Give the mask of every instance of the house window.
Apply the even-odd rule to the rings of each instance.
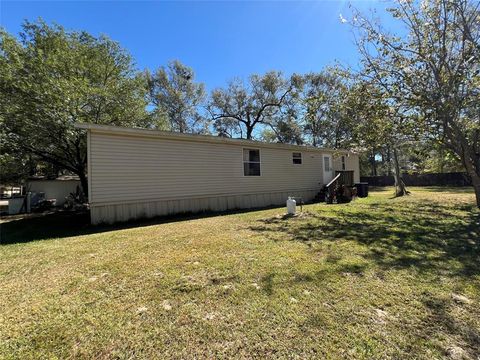
[[[342,170],[346,170],[346,165],[345,156],[342,156],[341,159],[342,166]]]
[[[298,152],[293,152],[292,154],[292,158],[293,164],[302,164],[302,153]]]
[[[324,158],[324,170],[327,172],[331,171],[330,170],[330,157],[326,156]]]
[[[244,172],[244,176],[260,176],[260,151],[257,149],[243,149],[243,156]]]

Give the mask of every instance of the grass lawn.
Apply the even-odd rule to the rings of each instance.
[[[480,355],[480,211],[475,208],[473,192],[467,189],[412,188],[412,196],[391,200],[392,189],[379,189],[366,198],[344,205],[309,204],[298,217],[285,219],[282,208],[215,216],[164,220],[113,227],[92,227],[85,224],[82,216],[71,226],[62,216],[13,221],[2,225],[2,245],[0,249],[0,359],[50,358],[252,358],[434,358],[477,359]]]

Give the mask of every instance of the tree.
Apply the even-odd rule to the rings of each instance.
[[[305,85],[302,100],[305,120],[304,131],[313,146],[321,146],[335,148],[347,147],[352,137],[350,119],[346,114],[345,103],[349,91],[347,81],[349,74],[344,72],[340,73],[339,69],[332,68],[328,68],[319,73],[310,73],[305,76]]]
[[[390,105],[399,117],[412,116],[416,119],[415,128],[417,135],[437,142],[447,151],[455,153],[460,159],[471,178],[475,191],[477,204],[480,208],[480,115],[480,20],[479,3],[466,0],[439,0],[422,2],[405,0],[398,2],[396,7],[389,10],[392,15],[405,28],[405,33],[394,35],[388,33],[378,24],[356,13],[354,23],[359,35],[357,43],[362,57],[366,77],[381,87],[387,96]]]
[[[207,109],[210,114],[214,127],[219,133],[228,134],[235,134],[248,139],[252,139],[254,130],[261,125],[269,127],[275,131],[275,126],[281,117],[286,105],[291,99],[295,92],[301,85],[302,81],[301,77],[294,75],[289,79],[284,79],[281,72],[272,71],[267,73],[262,76],[258,75],[254,75],[250,76],[247,87],[238,79],[230,82],[226,89],[217,89],[212,92]]]
[[[205,99],[205,90],[203,84],[194,82],[195,75],[192,69],[175,60],[171,62],[165,67],[159,68],[153,76],[147,72],[147,76],[151,101],[155,108],[153,113],[160,117],[165,116],[168,120],[171,130],[183,133],[196,133],[205,131],[205,119],[200,115],[199,108],[203,103]]]
[[[355,120],[352,129],[357,144],[361,144],[370,150],[371,160],[374,165],[376,174],[376,157],[379,153],[381,149],[387,149],[388,153],[388,159],[387,168],[393,167],[393,174],[395,181],[395,196],[401,196],[409,194],[402,179],[400,161],[401,151],[403,147],[417,140],[414,127],[417,119],[411,114],[404,112],[392,105],[383,89],[374,82],[359,78],[358,82],[350,92],[348,100],[348,117]]]
[[[131,57],[115,42],[103,36],[96,38],[85,32],[68,32],[58,25],[50,26],[41,21],[34,23],[25,22],[19,40],[0,29],[0,133],[21,152],[69,171],[79,176],[85,194],[88,193],[86,166],[86,135],[73,125],[78,122],[101,124],[131,126],[147,126],[146,105],[146,85],[143,77],[135,70]]]
[[[2,141],[0,149],[0,183],[3,185],[18,185],[23,183],[29,176],[33,175],[36,167],[32,158],[27,154],[21,152],[17,149],[8,148]]]
[[[382,149],[387,149],[388,156],[387,169],[390,169],[392,158],[395,171],[396,189],[396,195],[400,196],[408,193],[401,178],[398,152],[400,141],[404,141],[408,136],[405,119],[395,115],[380,87],[369,81],[348,71],[337,68],[328,68],[320,73],[307,75],[303,99],[306,120],[305,129],[314,146],[323,146],[335,148],[354,148],[367,155],[372,171],[372,175],[377,175],[377,162],[376,158]],[[389,149],[393,149],[393,157],[390,157]],[[402,128],[402,136],[397,135]]]
[[[297,113],[294,108],[286,111],[286,113],[275,121],[271,127],[266,128],[262,131],[261,136],[262,141],[269,142],[276,142],[288,144],[293,144],[300,145],[304,144],[303,134],[303,130],[299,121]]]

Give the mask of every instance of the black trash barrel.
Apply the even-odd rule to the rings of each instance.
[[[366,182],[362,182],[358,183],[355,183],[355,186],[357,190],[357,195],[362,198],[364,197],[368,197],[368,189],[369,191],[368,183]]]

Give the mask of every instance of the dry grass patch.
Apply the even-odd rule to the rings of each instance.
[[[163,358],[263,357],[338,358],[477,358],[480,353],[480,213],[474,206],[473,193],[454,189],[417,188],[409,198],[391,199],[391,190],[372,191],[371,197],[345,205],[307,205],[302,215],[294,218],[283,218],[283,208],[159,223],[152,222],[113,228],[95,228],[79,223],[74,226],[50,230],[36,218],[27,229],[25,223],[2,224],[2,240],[10,243],[0,247],[0,358],[153,358],[162,354]]]

